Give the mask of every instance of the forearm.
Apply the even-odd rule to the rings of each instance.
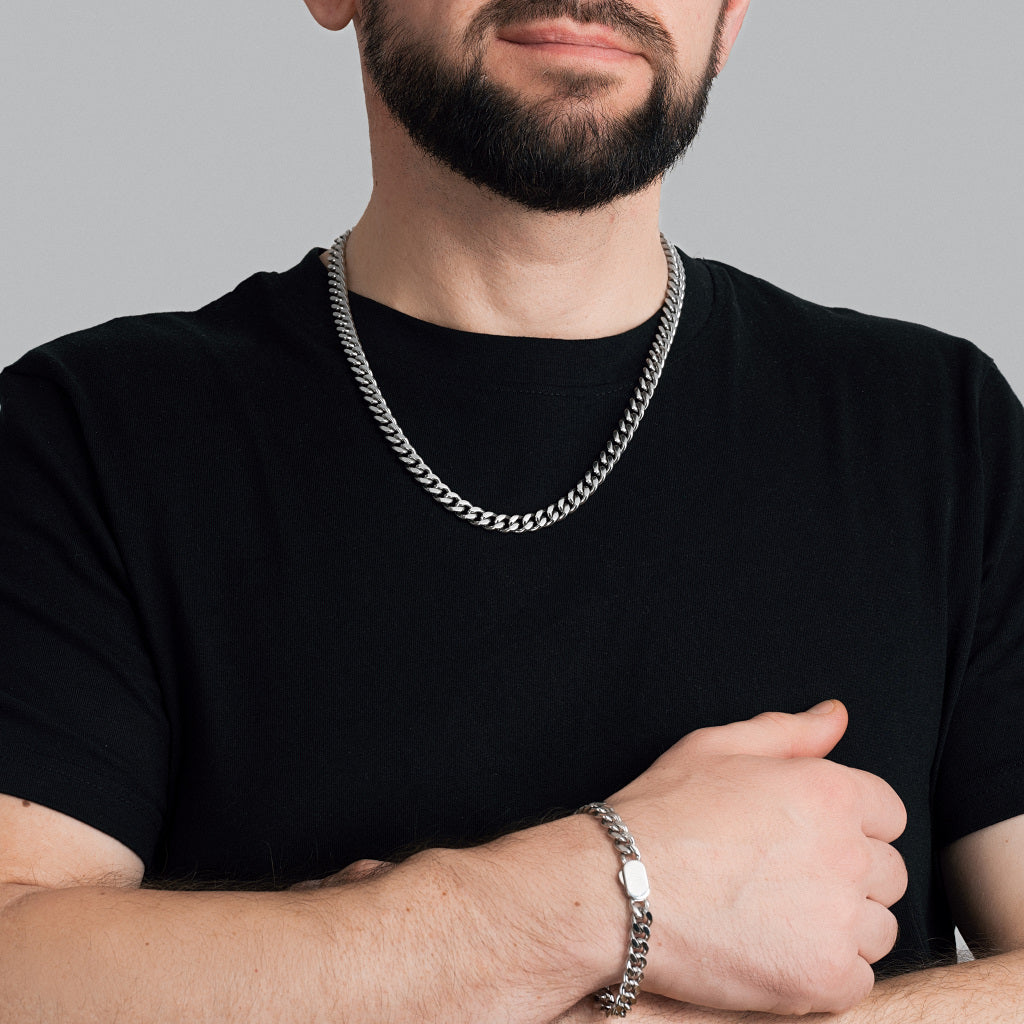
[[[547,1022],[581,998],[594,982],[578,976],[572,981],[554,969],[558,914],[573,915],[574,891],[565,889],[566,907],[559,904],[562,880],[543,875],[542,844],[527,838],[510,851],[508,844],[479,852],[440,851],[414,857],[379,879],[324,889],[267,893],[198,893],[86,887],[30,892],[0,912],[0,1018],[30,1024],[59,1020],[72,1024],[129,1020],[137,1024],[335,1024],[366,1021]],[[511,865],[524,867],[521,879]],[[545,911],[542,900],[556,904]]]
[[[913,973],[879,983],[867,1000],[840,1018],[841,1024],[903,1024],[909,1019],[920,1024],[948,1024],[951,1020],[963,1024],[987,1024],[1018,1019],[1024,1002],[1024,949],[997,956]]]
[[[1024,1005],[1024,949],[984,959],[910,973],[878,983],[865,1001],[841,1014],[813,1014],[799,1017],[779,1016],[761,1013],[710,1010],[642,994],[630,1015],[633,1024],[904,1024],[911,1020],[919,1024],[991,1024],[995,1021],[1017,1020]],[[594,1006],[585,1000],[556,1020],[555,1024],[582,1024],[603,1019]]]
[[[331,944],[324,897],[281,893],[188,893],[115,888],[81,887],[33,891],[6,908],[0,920],[0,1018],[30,1023],[59,1020],[77,1023],[125,1020],[144,1022],[275,1021],[299,1020],[301,1008],[311,1020],[330,1021],[334,1003],[332,974],[326,954]]]

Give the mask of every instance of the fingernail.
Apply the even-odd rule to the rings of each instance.
[[[836,705],[834,700],[828,699],[809,709],[807,713],[811,714],[824,715],[829,714],[834,710]]]

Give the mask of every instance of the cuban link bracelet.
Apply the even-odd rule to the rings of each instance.
[[[602,803],[589,803],[575,813],[588,813],[596,817],[606,828],[622,861],[622,868],[618,875],[630,905],[631,921],[628,955],[622,981],[617,990],[608,987],[595,994],[595,999],[608,1017],[625,1017],[636,1001],[647,964],[652,916],[649,909],[650,890],[647,874],[635,841],[620,817],[610,806]]]
[[[676,250],[662,235],[661,240],[669,270],[667,293],[659,328],[635,391],[611,439],[582,480],[567,495],[545,508],[522,515],[498,514],[474,506],[445,485],[424,462],[400,429],[382,395],[357,335],[349,304],[346,274],[345,252],[350,230],[335,240],[328,258],[329,290],[336,328],[358,386],[383,433],[400,460],[426,491],[443,506],[467,522],[486,529],[509,533],[531,532],[554,524],[578,509],[597,489],[625,451],[653,395],[679,324],[685,295],[685,272]]]

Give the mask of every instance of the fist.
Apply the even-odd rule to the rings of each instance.
[[[653,925],[644,989],[684,1002],[716,1008],[790,1014],[844,1011],[864,998],[875,984],[871,965],[891,950],[897,937],[897,921],[889,909],[907,890],[907,869],[892,843],[906,827],[906,810],[896,793],[879,777],[823,759],[847,729],[847,713],[839,702],[821,713],[765,714],[751,720],[692,733],[666,752],[649,770],[609,799],[635,836],[651,877]]]

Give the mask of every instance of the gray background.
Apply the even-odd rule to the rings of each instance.
[[[320,31],[298,0],[103,0],[102,4],[51,2],[9,4],[0,38],[0,168],[0,366],[49,338],[120,315],[201,305],[258,269],[285,269],[356,221],[369,191],[369,164],[354,38]],[[1020,348],[1024,156],[1021,139],[1019,40],[1024,18],[1017,3],[778,0],[755,0],[729,67],[716,87],[703,136],[667,188],[663,227],[690,254],[723,259],[817,301],[923,322],[972,339],[995,357],[1019,393],[1024,395],[1024,356]]]
[[[353,34],[321,31],[298,0],[103,0],[102,4],[51,2],[9,4],[0,38],[0,167],[0,366],[51,337],[122,314],[199,306],[258,269],[284,269],[355,221],[369,191],[368,152]],[[664,230],[690,253],[722,259],[812,299],[926,323],[970,338],[995,357],[1020,394],[1024,392],[1024,357],[1018,344],[1023,220],[1019,41],[1024,15],[1010,0],[988,2],[755,0],[732,61],[716,88],[703,136],[667,188]]]

